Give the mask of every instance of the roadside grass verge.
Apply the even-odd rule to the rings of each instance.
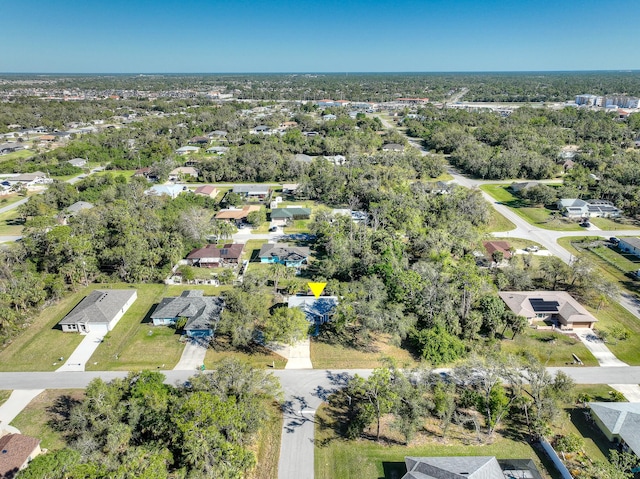
[[[49,450],[49,451],[61,449],[66,446],[64,432],[55,429],[51,426],[59,417],[55,410],[57,405],[66,408],[77,401],[81,401],[84,396],[84,390],[80,389],[49,389],[44,391],[31,401],[27,407],[10,424],[19,429],[23,434],[41,439],[41,447]]]
[[[270,368],[283,369],[288,361],[284,358],[261,345],[254,343],[244,348],[233,348],[225,337],[216,337],[213,344],[207,349],[204,363],[206,369],[215,369],[222,360],[229,358],[239,359],[250,364],[254,368],[261,369]]]
[[[278,404],[270,404],[269,411],[269,417],[266,423],[258,433],[257,440],[254,451],[256,453],[257,463],[256,468],[248,474],[247,479],[277,479],[283,419],[282,411]]]
[[[500,341],[500,348],[503,352],[516,355],[520,355],[526,353],[530,353],[535,357],[543,364],[550,367],[571,365],[574,361],[572,354],[576,354],[584,364],[586,366],[598,366],[598,362],[592,354],[582,343],[579,339],[568,335],[551,331],[539,330],[527,328],[524,333],[517,336],[514,340],[508,339],[504,339]],[[510,337],[510,331],[507,331],[505,336]]]
[[[486,231],[491,232],[501,232],[510,231],[516,228],[515,224],[513,223],[505,217],[492,207],[490,207],[490,217],[489,221],[485,227]]]
[[[636,224],[630,221],[626,220],[612,220],[608,218],[590,218],[589,221],[597,227],[601,229],[606,231],[625,230],[640,230],[640,227]]]
[[[407,350],[391,344],[387,335],[380,335],[378,340],[373,343],[369,351],[363,351],[348,347],[336,344],[331,344],[313,339],[311,341],[310,347],[311,359],[314,369],[366,369],[380,367],[385,365],[384,358],[392,358],[399,367],[406,367],[410,368],[416,366],[420,363]]]
[[[0,390],[0,406],[5,403],[12,393],[12,390]]]

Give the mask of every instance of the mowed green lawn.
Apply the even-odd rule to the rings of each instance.
[[[11,422],[11,425],[19,429],[21,433],[27,435],[39,438],[41,441],[41,447],[50,450],[57,450],[65,447],[64,433],[53,428],[52,424],[58,416],[50,410],[58,403],[66,406],[72,404],[77,401],[81,401],[84,396],[84,390],[80,389],[53,389],[44,391],[31,401],[27,407]]]
[[[589,350],[577,339],[564,334],[543,330],[536,330],[528,327],[523,334],[516,336],[515,340],[507,339],[500,340],[500,347],[503,352],[516,355],[522,354],[526,352],[530,353],[538,359],[541,363],[551,367],[556,366],[563,366],[570,365],[574,360],[572,354],[576,354],[585,366],[598,366],[598,362]],[[508,329],[505,334],[507,338],[511,338],[512,334]]]
[[[92,285],[69,295],[54,305],[46,309],[32,319],[23,332],[8,346],[0,353],[0,371],[51,371],[60,367],[59,357],[68,358],[84,337],[74,333],[64,333],[56,327],[57,323],[91,291],[107,285]]]
[[[4,213],[0,214],[0,235],[21,235],[24,227],[22,221],[19,217],[17,209],[13,209]],[[5,205],[0,205],[1,207]]]
[[[552,230],[571,231],[581,231],[583,228],[574,220],[569,220],[561,218],[557,219],[552,218],[552,214],[558,212],[542,207],[534,207],[528,206],[526,202],[515,196],[507,189],[509,185],[499,184],[486,184],[479,187],[498,201],[512,209],[513,211],[528,222],[539,227]]]
[[[373,344],[369,351],[363,351],[339,345],[330,344],[312,339],[310,346],[310,351],[312,364],[315,369],[365,369],[385,366],[384,358],[392,358],[399,367],[405,367],[409,368],[417,366],[419,362],[405,349],[389,344],[389,338],[385,335],[380,335],[380,339]]]
[[[0,406],[9,398],[12,393],[12,390],[0,390]]]
[[[406,472],[404,460],[405,456],[495,456],[499,459],[518,458],[534,459],[539,463],[537,454],[528,443],[496,435],[492,443],[479,444],[474,441],[449,440],[442,442],[435,437],[426,438],[428,442],[415,446],[393,445],[363,439],[347,441],[337,436],[333,428],[332,419],[328,416],[324,406],[318,409],[316,416],[315,446],[315,479],[353,478],[398,479]]]

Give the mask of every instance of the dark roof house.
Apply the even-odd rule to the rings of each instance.
[[[175,324],[179,318],[186,318],[187,322],[183,329],[189,337],[212,337],[214,333],[224,307],[224,300],[220,297],[204,296],[203,290],[186,290],[178,297],[163,298],[150,316],[153,321],[154,325],[164,325]]]
[[[299,308],[304,312],[307,320],[311,323],[318,325],[326,323],[334,313],[338,302],[338,298],[334,296],[322,296],[317,298],[314,296],[290,296],[288,302],[288,308]]]
[[[58,323],[64,332],[79,332],[84,333],[92,331],[105,332],[112,330],[116,324],[137,297],[137,293],[135,289],[127,290],[97,290],[93,291],[88,295],[68,314]]]
[[[207,267],[212,267],[221,266],[227,264],[239,264],[243,252],[244,244],[225,244],[222,248],[218,248],[216,244],[208,244],[206,246],[192,250],[187,256],[187,260],[192,266]]]

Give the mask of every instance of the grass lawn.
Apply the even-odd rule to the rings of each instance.
[[[98,285],[92,285],[68,296],[54,305],[42,311],[39,315],[32,319],[29,326],[0,353],[0,371],[51,371],[61,366],[59,362],[59,357],[68,358],[83,338],[80,334],[64,333],[59,329],[55,328],[58,322],[85,296],[94,289],[103,288],[107,285],[102,284]]]
[[[526,442],[510,439],[496,434],[491,443],[478,444],[475,440],[460,440],[452,429],[446,442],[436,435],[426,434],[416,439],[416,445],[408,446],[397,444],[378,443],[372,440],[361,439],[347,441],[336,435],[334,420],[327,413],[327,409],[325,405],[316,412],[315,451],[315,475],[317,479],[349,478],[361,477],[370,478],[399,479],[406,471],[404,460],[405,456],[495,456],[499,459],[518,458],[533,458],[541,472],[543,472],[537,452]],[[468,431],[464,436],[470,436]]]
[[[22,221],[19,217],[17,209],[14,209],[1,214],[0,215],[0,235],[21,235],[24,227]]]
[[[516,336],[515,340],[506,339],[500,340],[500,347],[503,352],[517,355],[526,352],[528,352],[535,356],[541,363],[547,366],[565,366],[573,363],[573,359],[572,354],[576,354],[583,362],[585,366],[598,366],[598,362],[588,349],[576,338],[563,334],[551,331],[539,330],[528,328],[524,333]],[[506,337],[511,338],[511,332],[507,330]]]
[[[380,335],[380,340],[375,342],[369,352],[343,346],[330,344],[312,339],[310,346],[311,359],[314,369],[349,369],[374,368],[384,366],[383,358],[387,357],[393,358],[399,367],[414,367],[418,365],[418,361],[406,350],[399,347],[388,344],[388,337],[384,335]]]
[[[179,341],[179,336],[173,328],[162,326],[155,328],[147,316],[156,304],[165,296],[174,296],[179,294],[179,289],[169,292],[167,286],[158,284],[137,284],[136,288],[138,298],[120,320],[114,330],[109,333],[98,347],[87,363],[86,370],[128,370],[151,369],[172,369],[179,360],[184,346]]]
[[[259,251],[263,244],[267,243],[267,240],[249,240],[245,243],[245,247],[243,253],[243,258],[252,261],[259,261],[258,256]]]
[[[69,404],[83,399],[84,394],[84,390],[78,389],[56,389],[52,390],[45,390],[32,401],[14,420],[11,424],[20,430],[23,434],[39,438],[41,441],[41,447],[50,450],[54,450],[61,449],[65,447],[64,433],[51,427],[51,422],[56,420],[57,414],[51,410],[57,404]]]
[[[640,229],[638,225],[633,223],[629,221],[617,221],[606,218],[590,218],[590,222],[602,230],[610,231],[619,230],[629,230]]]
[[[284,234],[301,233],[309,233],[308,225],[311,220],[294,220],[292,225],[284,228]]]
[[[488,232],[500,232],[509,231],[515,229],[515,224],[499,213],[498,211],[491,207],[490,210],[490,217],[489,221],[485,227]]]
[[[254,227],[251,232],[253,234],[265,234],[269,232],[270,224],[270,223],[265,221],[265,222],[258,227]]]
[[[28,158],[34,156],[34,151],[27,149],[20,150],[0,156],[0,163],[12,160]]]
[[[231,347],[224,343],[222,339],[217,339],[214,347],[207,350],[205,358],[205,365],[206,369],[214,369],[218,363],[224,359],[231,357],[239,359],[247,362],[257,369],[272,368],[279,369],[283,369],[287,363],[286,359],[261,346],[256,344],[240,350]]]
[[[3,208],[19,201],[27,198],[38,193],[29,190],[26,197],[18,194],[14,193],[8,195],[0,196],[0,208]]]
[[[278,468],[283,418],[281,409],[277,404],[273,404],[269,410],[269,417],[266,423],[258,434],[256,448],[253,450],[256,452],[257,462],[256,468],[248,474],[247,479],[277,479],[278,475]]]
[[[565,231],[580,231],[583,229],[576,221],[560,218],[556,219],[551,216],[558,212],[542,207],[534,207],[528,206],[526,202],[515,196],[506,188],[510,185],[497,184],[486,184],[479,187],[498,201],[512,209],[518,215],[530,223],[545,229]]]
[[[0,390],[0,406],[9,398],[12,392],[12,390]]]

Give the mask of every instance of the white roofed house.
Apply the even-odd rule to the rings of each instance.
[[[137,297],[137,293],[135,289],[129,290],[96,290],[92,292],[87,296],[68,314],[57,324],[61,327],[63,332],[78,332],[82,333],[95,332],[107,332],[112,330]]]
[[[68,160],[67,163],[68,163],[72,166],[76,167],[80,167],[80,168],[86,165],[87,163],[87,159],[81,158],[73,158],[75,159]]]
[[[614,206],[610,201],[602,200],[565,199],[558,200],[557,205],[558,208],[564,216],[571,218],[607,217],[611,217],[613,218],[621,216],[621,210]]]
[[[176,152],[175,153],[179,155],[185,155],[193,153],[196,153],[200,151],[200,147],[190,146],[183,146],[174,151]]]
[[[39,171],[31,173],[27,173],[12,177],[6,179],[12,186],[15,185],[21,184],[28,188],[44,184],[49,184],[53,182],[53,181],[46,173]]]
[[[243,184],[241,185],[237,185],[233,187],[232,192],[241,196],[245,197],[246,199],[263,200],[267,198],[271,194],[271,189],[269,186],[257,184]]]

